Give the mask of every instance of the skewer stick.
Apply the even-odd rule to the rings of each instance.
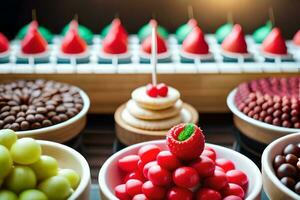
[[[32,9],[32,14],[31,12],[32,16],[32,20],[35,21],[37,20],[36,9]]]
[[[152,83],[154,86],[157,85],[157,45],[156,28],[157,28],[156,25],[153,25],[152,28],[152,46],[151,50],[152,49],[151,53],[152,53],[151,59],[151,63],[153,68],[152,73]]]
[[[78,18],[79,19],[77,12],[74,16],[74,20],[78,22]]]
[[[70,63],[72,66],[74,71],[77,71],[76,67],[77,69],[77,61],[75,56],[71,56],[70,59]]]
[[[190,4],[188,7],[188,15],[189,19],[195,18],[194,17],[194,15],[193,8]]]
[[[270,7],[269,10],[269,18],[272,23],[273,26],[275,26],[275,18],[274,11],[272,7]]]
[[[234,24],[234,21],[232,12],[228,12],[227,17],[227,22],[233,24]]]
[[[113,56],[112,60],[112,64],[115,68],[117,72],[118,69],[117,66],[118,68],[118,57],[117,56]]]

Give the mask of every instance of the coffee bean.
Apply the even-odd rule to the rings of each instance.
[[[295,166],[296,165],[298,161],[298,157],[292,154],[287,154],[285,158],[286,162],[290,164]]]
[[[35,122],[35,118],[34,115],[31,114],[26,116],[26,120],[30,123],[34,123]]]
[[[22,131],[27,130],[28,130],[30,126],[29,122],[25,121],[23,121],[22,123],[21,121],[20,127],[21,125],[21,130],[24,130]]]
[[[1,113],[0,118],[1,119],[3,119],[10,115],[10,113],[6,111],[6,112]]]
[[[65,114],[59,114],[58,116],[60,117],[61,121],[65,121],[68,120],[68,116]]]
[[[8,104],[10,106],[17,106],[19,104],[15,101],[8,101],[7,105]]]
[[[57,115],[57,113],[53,111],[51,111],[47,113],[47,117],[52,118],[52,117]]]
[[[273,162],[273,166],[276,171],[277,169],[277,168],[281,165],[286,162],[286,160],[284,156],[280,155],[276,155]]]
[[[51,105],[47,105],[46,108],[48,111],[52,111],[55,110],[55,106]]]
[[[300,149],[297,145],[293,144],[290,144],[288,145],[284,148],[283,153],[285,155],[289,154],[293,154],[298,157],[300,157]]]
[[[9,111],[10,110],[10,106],[6,106],[2,107],[0,112],[2,113],[3,112]]]
[[[42,127],[41,125],[42,124],[38,122],[34,122],[33,125],[32,123],[30,127],[33,129],[38,129]]]
[[[14,122],[16,118],[14,116],[10,115],[11,116],[6,116],[8,117],[4,118],[4,120],[3,120],[5,124],[9,123],[13,123]]]
[[[61,121],[60,117],[58,116],[53,116],[51,119],[51,121],[55,124],[62,122]]]
[[[25,121],[25,118],[24,117],[20,117],[16,119],[17,124],[18,123],[22,123],[20,122]]]
[[[1,119],[0,122],[0,129],[3,127],[4,123]]]
[[[56,112],[61,113],[66,112],[66,108],[63,106],[59,106],[56,108]]]
[[[71,108],[74,107],[74,103],[64,103],[63,106],[67,108]]]
[[[300,180],[297,184],[296,182],[294,189],[296,193],[300,195]]]
[[[3,128],[4,129],[10,129],[11,124],[5,124]]]
[[[296,168],[292,165],[287,163],[283,163],[285,164],[280,165],[277,170],[277,177],[282,178],[287,176],[288,177],[294,177],[292,178],[296,177],[297,173],[297,172]]]
[[[43,120],[42,125],[46,127],[53,125],[51,124],[53,123],[49,120]]]
[[[20,129],[20,125],[17,123],[13,123],[10,127],[10,129],[15,130],[13,131],[18,131]]]
[[[35,116],[35,120],[39,122],[43,121],[45,119],[44,115],[40,114],[36,114]]]
[[[43,114],[47,113],[47,109],[44,107],[39,107],[35,110],[37,110],[37,113],[42,114]]]
[[[71,117],[75,116],[75,113],[71,111],[67,111],[66,114],[69,118],[73,118]]]
[[[75,104],[75,107],[79,110],[80,110],[84,107],[83,106],[82,104],[77,104],[79,103]],[[259,109],[258,107],[259,111],[253,111],[256,113],[260,112],[260,107]],[[255,108],[257,108],[256,106]]]
[[[18,117],[16,118],[21,117],[25,117],[25,113],[23,112],[18,112],[16,116]]]
[[[295,180],[293,178],[289,177],[284,177],[280,179],[281,183],[282,183],[286,186],[291,189],[295,186]]]

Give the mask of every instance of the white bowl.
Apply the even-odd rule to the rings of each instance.
[[[82,98],[83,102],[83,107],[79,113],[71,118],[65,121],[51,126],[38,129],[35,130],[19,131],[16,132],[18,138],[29,137],[36,139],[47,140],[62,143],[68,141],[73,138],[81,132],[85,126],[86,122],[86,115],[88,111],[90,106],[90,102],[89,98],[85,92],[81,90],[80,89],[80,94]]]
[[[261,159],[262,167],[263,184],[264,190],[265,192],[270,199],[282,199],[286,200],[293,199],[300,199],[299,195],[296,194],[296,193],[284,186],[276,176],[273,167],[273,161],[276,155],[281,154],[284,148],[289,144],[295,144],[300,142],[300,133],[295,133],[287,136],[285,136],[274,141],[270,144],[267,146],[262,155],[262,161]]]
[[[88,164],[84,157],[79,153],[73,149],[65,145],[60,144],[58,143],[47,141],[38,140],[38,141],[41,145],[42,149],[42,154],[51,156],[58,160],[59,169],[60,168],[64,169],[65,168],[72,169],[74,170],[80,175],[81,179],[80,183],[77,188],[74,192],[68,199],[69,200],[88,200],[89,198],[90,186],[91,182],[90,173],[90,169]]]
[[[235,106],[234,98],[236,94],[237,89],[233,89],[235,90],[231,91],[227,98],[227,104],[229,108],[234,115],[234,122],[236,127],[244,134],[250,138],[260,142],[263,143],[268,144],[273,141],[273,140],[291,133],[300,132],[300,129],[293,128],[289,128],[281,127],[266,123],[252,118],[246,115],[238,109],[236,105]]]
[[[113,155],[105,162],[100,170],[98,180],[102,200],[115,200],[119,199],[114,195],[114,187],[121,183],[121,175],[120,171],[117,166],[117,163],[119,159],[127,155],[133,154],[137,154],[139,148],[146,144],[155,144],[163,149],[167,149],[167,147],[164,140],[154,140],[156,141],[151,141],[137,144],[130,146],[118,152]],[[230,149],[216,145],[206,143],[206,145],[213,148],[216,152],[219,157],[226,158],[232,160],[235,164],[237,169],[244,171],[247,175],[249,180],[249,184],[248,191],[246,195],[246,200],[256,200],[260,199],[261,192],[262,188],[262,183],[261,174],[259,170],[255,164],[249,159],[243,155]]]

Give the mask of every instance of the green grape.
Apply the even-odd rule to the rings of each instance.
[[[61,169],[60,171],[59,169],[58,175],[61,176],[65,177],[69,182],[72,188],[73,189],[75,190],[78,186],[80,182],[80,175],[79,177],[78,173],[71,169]]]
[[[41,148],[40,144],[38,142],[31,138],[24,138],[17,140],[15,144],[13,144],[10,150],[11,152],[12,158],[15,163],[26,165],[31,164],[39,160],[42,151]]]
[[[48,200],[47,196],[41,191],[39,190],[33,189],[29,189],[31,190],[26,190],[22,192],[19,196],[19,200]]]
[[[0,190],[0,200],[18,200],[18,198],[16,194],[11,191],[7,190]]]
[[[33,170],[30,168],[26,166],[15,166],[11,171],[11,172],[7,177],[5,180],[5,185],[7,188],[8,189],[18,194],[24,190],[31,189],[35,188],[37,182],[36,177]]]
[[[64,200],[68,198],[72,193],[72,189],[70,184],[67,180],[66,178],[59,176],[54,176],[52,177],[47,179],[40,183],[38,187],[41,191],[45,193],[49,200]]]
[[[12,160],[12,159],[9,152],[5,146],[0,145],[0,179],[2,179],[9,174],[12,168],[13,163]]]
[[[30,166],[34,171],[36,175],[38,180],[42,180],[53,176],[57,175],[58,171],[58,164],[56,159],[50,156],[44,155],[42,155],[39,160],[31,165]]]
[[[2,145],[9,149],[11,148],[12,144],[13,144],[17,141],[17,137],[16,133],[12,130],[8,129],[3,129],[1,130],[0,131],[0,145]]]

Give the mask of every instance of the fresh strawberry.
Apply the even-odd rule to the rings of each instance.
[[[166,97],[168,94],[168,86],[166,84],[162,83],[161,83],[157,85],[158,93],[158,95],[162,97]]]
[[[154,98],[158,96],[158,90],[156,86],[150,83],[146,86],[146,92],[148,95],[149,96]]]
[[[174,127],[168,132],[166,140],[167,145],[172,154],[173,154],[178,158],[182,160],[187,160],[189,161],[195,159],[199,157],[203,151],[205,142],[205,139],[201,129],[195,125],[191,123],[187,123],[189,124],[180,124]]]

